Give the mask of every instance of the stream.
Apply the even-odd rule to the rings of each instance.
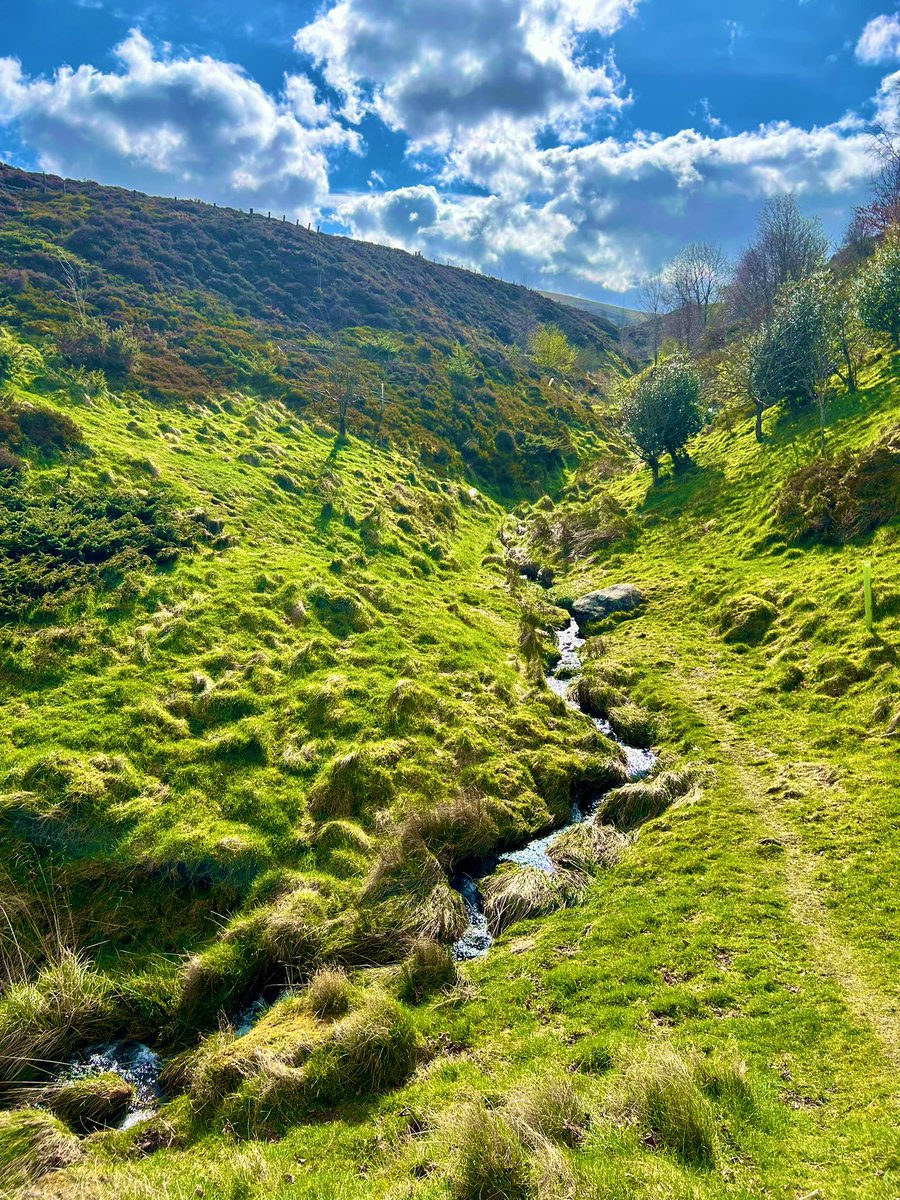
[[[463,899],[469,919],[468,927],[453,946],[454,957],[459,961],[475,959],[486,954],[493,940],[488,928],[478,884],[502,862],[511,862],[523,867],[533,867],[552,875],[555,869],[547,851],[566,830],[591,819],[596,804],[590,802],[584,806],[573,805],[569,821],[546,835],[532,839],[519,848],[505,852],[484,862],[482,871],[459,875],[451,882]],[[116,1041],[90,1047],[74,1057],[58,1078],[60,1082],[97,1076],[106,1072],[115,1072],[134,1085],[136,1095],[118,1128],[126,1129],[154,1114],[161,1100],[159,1080],[162,1063],[160,1057],[146,1045],[131,1041]],[[568,626],[555,634],[561,658],[546,679],[549,688],[573,709],[587,716],[569,694],[581,671],[580,649],[585,644],[574,619]],[[600,732],[618,744],[624,752],[628,779],[635,780],[646,776],[654,766],[657,756],[651,751],[628,746],[616,737],[608,722],[601,718],[589,717]],[[247,1033],[271,1003],[259,996],[236,1015],[234,1024],[237,1037]]]
[[[453,947],[454,958],[460,961],[470,960],[486,954],[493,940],[488,928],[478,885],[479,881],[492,873],[501,862],[511,862],[523,867],[533,867],[552,875],[555,869],[547,850],[569,829],[592,818],[594,803],[584,806],[573,805],[569,821],[548,834],[531,840],[519,849],[508,851],[485,863],[484,870],[475,874],[460,874],[453,881],[453,885],[463,898],[469,919],[469,925]],[[570,691],[580,676],[582,663],[579,652],[585,641],[580,635],[577,623],[573,618],[567,627],[556,632],[556,639],[561,658],[546,679],[549,688],[574,710],[583,713],[582,709],[570,696]],[[656,761],[654,751],[635,748],[622,742],[605,719],[589,717],[599,731],[619,745],[624,752],[628,780],[644,778],[652,769]]]

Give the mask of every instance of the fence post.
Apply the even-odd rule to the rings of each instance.
[[[866,561],[863,565],[863,582],[864,596],[865,618],[866,629],[870,634],[874,632],[873,609],[872,584],[872,567],[870,561]]]

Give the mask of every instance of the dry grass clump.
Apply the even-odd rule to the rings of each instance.
[[[570,901],[558,879],[535,867],[519,867],[508,865],[502,867],[483,881],[482,890],[484,901],[484,910],[491,933],[497,935],[515,922],[549,914],[566,905]]]
[[[549,1141],[574,1148],[582,1143],[590,1123],[590,1117],[571,1079],[563,1075],[548,1078],[533,1085],[511,1099],[510,1108],[520,1122]]]
[[[440,1135],[447,1146],[448,1176],[451,1195],[457,1200],[567,1200],[577,1194],[573,1171],[560,1147],[573,1148],[581,1143],[590,1120],[570,1081],[551,1078],[510,1097],[502,1108],[490,1108],[481,1101],[463,1105],[445,1114]]]
[[[604,796],[597,810],[596,820],[601,823],[613,825],[619,829],[628,830],[660,815],[676,800],[686,795],[698,784],[701,772],[696,768],[689,767],[684,769],[664,772],[654,778],[626,784]]]
[[[606,714],[607,719],[614,732],[624,743],[638,748],[647,749],[652,745],[657,733],[657,721],[655,716],[637,704],[628,702],[611,706]]]
[[[320,969],[312,976],[306,992],[307,1003],[317,1018],[324,1020],[332,1020],[346,1015],[350,1007],[352,994],[352,988],[345,971],[341,968],[325,967]]]
[[[70,1052],[76,1043],[97,1040],[108,1031],[111,1020],[112,986],[108,980],[93,971],[84,959],[70,950],[61,950],[58,959],[42,970],[34,982],[17,984],[8,988],[0,1003],[0,1061],[3,1065],[3,1079],[0,1083],[0,1091],[18,1080],[42,1080]]]
[[[618,862],[627,843],[627,838],[612,826],[589,821],[565,831],[550,847],[548,855],[558,872],[591,874],[597,867],[610,868]]]
[[[446,873],[438,859],[409,826],[403,826],[396,838],[387,845],[373,867],[363,888],[362,898],[365,903],[387,906],[398,926],[414,936],[420,936],[440,941],[449,941],[460,935],[468,920],[462,898],[449,884]]]
[[[488,800],[476,790],[465,790],[448,803],[429,810],[413,812],[406,818],[400,833],[400,840],[405,843],[422,842],[446,870],[451,870],[457,863],[482,857],[496,845],[500,833]]]
[[[623,1118],[638,1127],[640,1132],[671,1151],[686,1163],[699,1166],[710,1166],[715,1162],[718,1144],[717,1119],[712,1105],[700,1086],[705,1079],[695,1058],[682,1055],[669,1046],[657,1043],[626,1059],[615,1104]]]
[[[77,1138],[52,1114],[34,1109],[0,1112],[0,1179],[4,1188],[16,1189],[26,1187],[53,1171],[75,1163],[85,1154]]]
[[[115,1124],[125,1113],[135,1094],[134,1086],[115,1072],[106,1072],[90,1078],[68,1080],[41,1092],[41,1103],[75,1132],[86,1134],[98,1129]]]
[[[422,937],[415,940],[409,955],[401,968],[399,991],[400,997],[405,1000],[416,1002],[433,993],[450,987],[456,983],[458,978],[457,968],[449,947],[429,938]]]

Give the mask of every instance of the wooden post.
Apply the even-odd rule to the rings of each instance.
[[[864,600],[865,622],[867,630],[871,635],[874,631],[873,607],[872,586],[872,567],[870,561],[866,561],[863,565],[863,578]]]

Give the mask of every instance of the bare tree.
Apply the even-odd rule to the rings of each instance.
[[[650,330],[654,366],[658,361],[659,348],[662,338],[662,317],[668,311],[669,297],[669,290],[664,275],[659,271],[645,278],[639,289],[640,300],[644,312],[648,314],[647,320]]]
[[[728,274],[728,260],[722,248],[716,244],[696,242],[689,245],[679,254],[668,269],[668,278],[678,306],[692,310],[691,325],[704,330],[709,324],[710,308],[718,299]]]
[[[799,281],[809,276],[823,264],[828,248],[828,242],[818,218],[803,216],[793,194],[782,194],[766,201],[760,216],[756,240],[742,255],[736,267],[730,291],[732,307],[737,316],[757,322],[768,317],[779,291],[786,283]]]
[[[900,109],[900,82],[895,82],[890,90],[889,100],[893,102],[894,115],[877,124],[873,130],[870,149],[876,164],[876,172],[872,182],[872,198],[869,204],[857,209],[851,228],[851,234],[882,238],[891,229],[900,227],[900,118],[897,114]]]
[[[329,369],[325,392],[325,397],[332,411],[336,414],[338,419],[339,437],[343,440],[346,436],[347,419],[351,410],[362,406],[364,399],[361,389],[358,371],[349,359],[342,355],[332,365]]]

